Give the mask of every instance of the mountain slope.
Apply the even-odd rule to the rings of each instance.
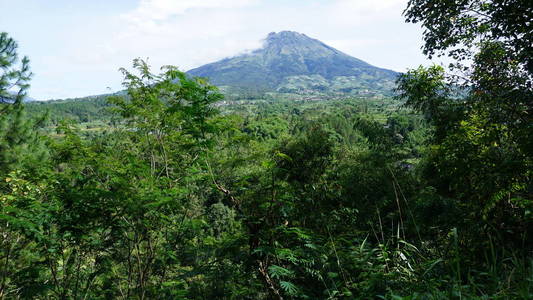
[[[278,33],[270,33],[266,39],[263,47],[250,53],[211,63],[189,71],[187,73],[194,76],[208,77],[214,85],[248,89],[294,93],[303,92],[335,92],[365,94],[387,94],[392,90],[397,73],[393,71],[375,67],[359,59],[350,56],[306,35],[289,31],[283,31]]]

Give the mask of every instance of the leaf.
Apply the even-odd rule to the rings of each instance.
[[[431,263],[427,269],[422,275],[422,277],[425,277],[427,273],[431,271],[438,263],[443,262],[443,260],[439,258],[440,259],[438,259]]]
[[[289,282],[285,281],[281,281],[280,284],[281,288],[289,295],[291,296],[295,296],[299,294],[299,291],[297,287],[293,284]]]
[[[268,270],[271,276],[274,278],[280,279],[281,277],[285,277],[293,275],[293,272],[287,269],[276,265],[273,265],[269,267]]]

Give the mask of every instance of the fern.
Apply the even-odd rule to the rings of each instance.
[[[273,265],[269,267],[268,270],[270,274],[273,278],[279,279],[283,277],[288,277],[293,275],[294,273],[294,272],[285,268],[279,266]]]
[[[286,281],[280,281],[280,285],[284,292],[290,296],[296,296],[300,294],[299,289],[295,285],[290,282]]]

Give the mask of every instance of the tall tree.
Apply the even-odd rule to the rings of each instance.
[[[520,65],[529,72],[529,76],[533,76],[533,22],[533,6],[529,0],[457,0],[451,1],[429,0],[410,0],[404,13],[407,21],[421,24],[425,30],[423,35],[425,43],[423,47],[423,52],[430,57],[434,55],[450,54],[454,58],[459,60],[468,59],[479,49],[479,42],[488,41],[500,41],[507,50],[507,54],[515,58]]]
[[[29,60],[26,56],[20,60],[17,52],[18,46],[16,42],[3,31],[0,35],[0,176],[11,171],[18,165],[22,164],[30,166],[38,161],[41,161],[44,154],[38,131],[34,129],[40,125],[42,120],[31,120],[25,117],[23,101],[29,87],[29,81],[32,75],[29,68]]]
[[[39,133],[36,129],[40,122],[25,117],[23,101],[27,91],[31,74],[29,70],[29,60],[25,56],[20,62],[17,53],[17,43],[5,33],[0,33],[0,262],[0,299],[13,296],[19,289],[15,283],[18,279],[27,280],[28,271],[35,261],[35,243],[42,225],[45,219],[42,214],[41,203],[43,185],[35,184],[38,180],[35,172],[44,160],[46,152]]]
[[[5,32],[0,32],[0,103],[20,104],[26,95],[26,92],[29,86],[29,81],[32,75],[29,68],[29,59],[24,56],[19,63],[19,57],[17,52],[18,44]]]
[[[513,239],[521,245],[533,234],[530,212],[533,207],[533,129],[533,54],[533,7],[528,0],[465,0],[457,1],[411,0],[404,14],[408,22],[421,23],[424,28],[424,53],[430,57],[434,55],[447,55],[456,61],[450,65],[452,72],[446,76],[443,69],[438,67],[422,68],[408,72],[399,78],[399,97],[405,99],[408,106],[423,112],[435,126],[436,133],[428,170],[433,175],[426,177],[445,195],[460,199],[469,209],[467,219],[478,225],[478,216],[482,215],[493,228],[505,228],[509,234],[504,239]]]

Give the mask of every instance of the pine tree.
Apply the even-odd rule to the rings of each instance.
[[[18,44],[3,31],[0,35],[0,177],[16,169],[23,167],[29,167],[33,168],[37,166],[37,162],[42,161],[45,154],[42,141],[37,129],[42,123],[43,119],[30,119],[25,116],[23,100],[25,99],[27,91],[29,87],[29,81],[32,75],[29,66],[29,58],[23,57],[20,61],[17,52]]]

